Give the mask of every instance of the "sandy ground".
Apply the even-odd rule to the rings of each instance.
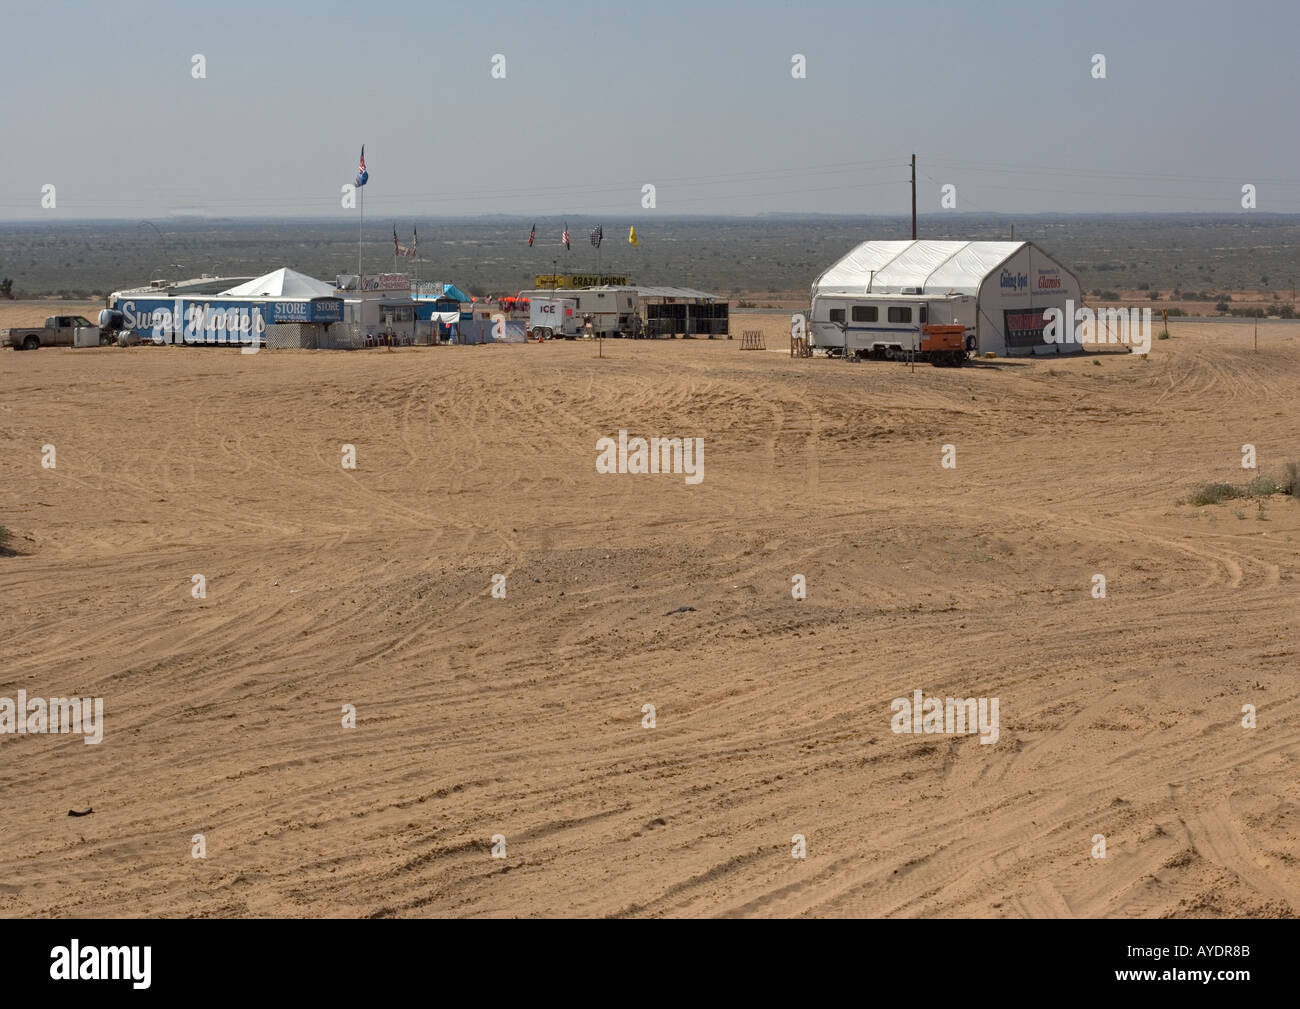
[[[1295,695],[1300,502],[1284,497],[1198,508],[1177,502],[1206,480],[1244,481],[1240,446],[1254,443],[1264,473],[1300,457],[1300,325],[1262,327],[1258,354],[1248,326],[1199,325],[1155,345],[1148,361],[1131,355],[988,363],[962,370],[800,359],[717,341],[568,344],[333,353],[154,348],[0,352],[0,516],[21,554],[0,558],[0,696],[103,696],[107,728],[98,747],[73,736],[0,735],[0,915],[570,916],[1290,916],[1300,910],[1300,704]],[[596,474],[596,440],[618,433],[705,438],[704,476]],[[932,694],[999,699],[999,738],[892,733],[892,699]],[[779,345],[784,319],[736,319]],[[357,469],[340,466],[342,444],[356,445]],[[1257,706],[1258,728],[1241,727],[1243,704]],[[942,445],[956,446],[957,468],[940,468]],[[1107,599],[1091,597],[1093,574],[1107,576]],[[192,574],[206,575],[206,599],[191,597]],[[807,599],[792,599],[793,575],[806,576]],[[505,574],[506,598],[492,598],[492,575]],[[56,446],[56,468],[41,468],[43,445]],[[792,858],[793,835],[805,835],[807,858]],[[192,858],[193,835],[204,834],[207,858]]]

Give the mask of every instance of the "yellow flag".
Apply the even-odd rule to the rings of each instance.
[[[634,226],[631,225],[628,238],[629,243],[634,247],[639,246],[639,243]]]

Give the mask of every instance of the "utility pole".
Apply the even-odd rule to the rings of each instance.
[[[914,152],[911,157],[911,185],[912,207],[912,239],[917,240],[916,192],[916,157]]]

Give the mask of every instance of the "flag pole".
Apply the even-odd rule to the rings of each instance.
[[[362,235],[364,212],[364,185],[356,187],[359,191],[358,196],[359,221],[358,232],[358,290],[360,290],[362,285],[361,279],[362,273]]]

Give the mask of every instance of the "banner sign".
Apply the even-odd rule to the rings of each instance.
[[[556,288],[565,289],[607,286],[630,286],[629,280],[626,276],[604,275],[563,274],[559,275],[536,275],[534,287],[538,289],[547,288]]]
[[[331,297],[323,297],[305,301],[279,302],[272,303],[272,321],[277,324],[288,323],[327,323],[343,321],[343,300]]]
[[[123,312],[124,328],[140,333],[142,339],[159,344],[185,343],[190,344],[248,344],[260,339],[268,324],[267,317],[271,315],[270,306],[256,304],[245,301],[140,298],[123,300],[118,303],[118,310]]]
[[[1020,309],[1004,309],[1004,326],[1005,342],[1008,347],[1028,347],[1045,344],[1043,333],[1047,322],[1046,308],[1038,308]]]
[[[361,291],[410,291],[410,279],[407,275],[397,274],[384,274],[382,275],[368,275],[361,278]]]

